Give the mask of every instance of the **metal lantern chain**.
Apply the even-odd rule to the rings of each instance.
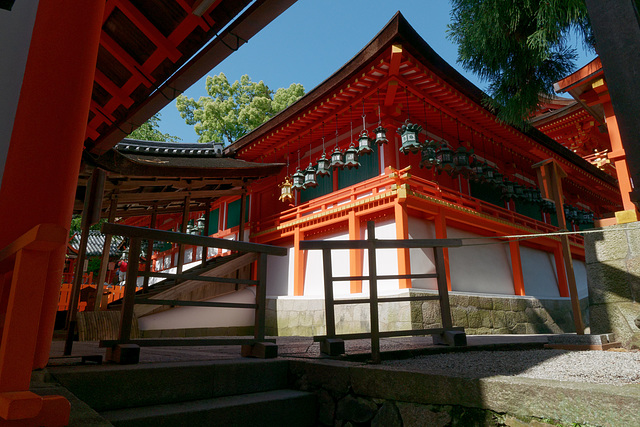
[[[352,107],[349,108],[350,114],[350,144],[348,148],[345,152],[345,165],[348,169],[355,168],[359,168],[360,164],[358,161],[358,149],[355,147],[353,139],[353,126]]]
[[[443,117],[442,111],[440,109],[441,136],[441,143],[436,152],[437,164],[437,169],[440,174],[443,171],[449,173],[453,170],[455,166],[453,160],[453,151],[448,144],[444,138]]]
[[[322,122],[322,153],[321,157],[317,160],[317,173],[316,171],[318,177],[322,177],[326,176],[330,174],[330,160],[327,158],[325,148],[324,122]]]
[[[371,143],[372,139],[370,138],[366,129],[366,119],[364,99],[362,101],[362,115],[363,127],[361,132],[358,138],[358,155],[368,154],[372,153]]]
[[[310,188],[314,188],[318,186],[316,175],[316,171],[312,163],[312,158],[311,154],[312,148],[312,142],[313,138],[312,133],[312,129],[310,129],[309,138],[310,136],[309,145],[309,162],[310,160],[309,166],[305,169],[304,174],[304,185],[305,189]]]
[[[379,88],[377,92],[378,94],[378,127],[374,130],[376,138],[375,141],[378,145],[382,145],[388,143],[388,140],[386,136],[387,129],[382,126],[381,117],[380,94]]]
[[[331,162],[330,164],[333,169],[343,169],[345,165],[344,160],[344,153],[339,149],[338,142],[338,138],[339,134],[338,129],[338,116],[336,113],[336,120],[335,143],[335,149],[331,156]]]
[[[410,153],[417,153],[421,151],[422,147],[419,141],[418,136],[422,129],[420,125],[411,123],[410,114],[408,90],[405,85],[405,92],[407,104],[407,119],[404,125],[396,131],[401,135],[401,142],[402,144],[399,151],[406,155]]]
[[[292,189],[300,191],[305,189],[304,184],[304,172],[303,174],[300,168],[300,151],[299,140],[298,142],[298,166],[296,171],[293,175],[293,182]],[[297,138],[300,139],[300,137]]]

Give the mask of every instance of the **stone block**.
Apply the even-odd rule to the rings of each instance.
[[[602,233],[590,233],[585,236],[585,240],[589,236],[585,243],[586,252],[585,255],[586,263],[589,264],[599,262],[623,259],[629,255],[629,245],[626,231],[620,230],[621,226],[610,226],[605,228]]]
[[[446,427],[451,421],[451,416],[446,411],[438,412],[431,410],[429,406],[413,403],[397,402],[397,405],[404,427],[420,427],[424,426],[439,427]]]
[[[451,312],[453,324],[454,326],[467,327],[469,326],[467,316],[467,312],[464,308],[460,307],[452,307]]]
[[[628,301],[632,299],[631,287],[629,281],[625,260],[617,260],[594,264],[587,265],[587,272],[590,304],[597,304]]]
[[[336,356],[341,355],[345,353],[345,344],[343,339],[328,338],[320,342],[320,349],[321,353],[332,356]]]
[[[360,397],[348,395],[338,401],[336,409],[336,418],[340,420],[345,420],[360,423],[365,423],[371,420],[375,415],[377,411],[377,406],[373,401]]]
[[[488,310],[492,310],[493,308],[493,300],[491,297],[483,296],[478,296],[478,303],[477,307],[480,309]]]
[[[393,402],[387,401],[382,404],[382,405],[374,417],[371,422],[371,427],[402,427],[402,419],[399,410]]]
[[[105,360],[113,362],[120,364],[135,364],[139,363],[140,351],[140,346],[135,344],[118,344],[114,346],[107,348]]]
[[[333,426],[336,409],[336,405],[334,399],[328,391],[322,389],[317,393],[318,415],[318,422],[323,425],[328,426]]]
[[[440,323],[440,310],[439,306],[436,301],[425,301],[422,305],[422,314],[423,322],[426,324]]]
[[[504,328],[507,326],[506,313],[503,311],[491,311],[491,315],[492,327],[497,328]]]
[[[468,326],[470,328],[478,328],[482,326],[483,322],[482,316],[482,312],[478,311],[475,307],[469,307],[467,314]]]
[[[265,359],[272,358],[276,358],[278,355],[278,347],[275,343],[265,342],[259,342],[261,343],[250,344],[241,346],[241,357],[251,357]]]
[[[493,297],[492,300],[493,306],[493,310],[500,311],[510,311],[511,309],[509,302],[509,298],[501,297]]]

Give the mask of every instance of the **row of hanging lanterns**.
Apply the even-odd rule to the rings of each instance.
[[[517,200],[539,205],[543,212],[555,212],[555,203],[542,197],[538,188],[524,185],[508,179],[493,166],[475,156],[473,148],[467,148],[460,140],[459,123],[456,119],[458,146],[455,150],[444,138],[439,143],[429,137],[427,130],[426,100],[423,99],[426,141],[421,142],[419,136],[424,128],[419,124],[411,122],[407,89],[405,88],[407,99],[407,120],[397,131],[401,140],[400,152],[404,154],[421,154],[420,168],[433,169],[439,173],[445,172],[452,177],[461,176],[476,182],[487,183],[500,190],[502,199]],[[285,176],[285,181],[280,184],[281,192],[279,200],[289,203],[293,201],[292,190],[301,191],[318,186],[318,177],[330,176],[331,170],[346,169],[356,169],[360,167],[359,156],[373,154],[375,145],[380,146],[387,143],[386,128],[382,126],[379,101],[378,105],[378,126],[373,130],[375,137],[371,137],[366,129],[366,118],[363,99],[362,104],[362,113],[363,127],[355,142],[353,138],[353,121],[352,112],[350,107],[351,125],[350,145],[345,151],[341,151],[338,144],[338,117],[336,113],[335,148],[328,158],[325,147],[324,122],[322,126],[322,154],[314,168],[311,158],[311,140],[309,147],[310,165],[304,170],[300,170],[300,159],[298,150],[298,168],[291,178]],[[586,224],[592,222],[595,214],[565,205],[565,215],[568,221],[572,221],[577,224]],[[444,135],[442,111],[440,111],[441,135]]]

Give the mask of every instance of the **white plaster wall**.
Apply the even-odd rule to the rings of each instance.
[[[422,273],[432,274],[436,272],[433,250],[430,247],[425,249],[410,249],[411,269],[412,274],[424,274]],[[435,225],[432,221],[428,221],[419,218],[409,217],[408,225],[409,227],[409,239],[435,239]],[[412,279],[412,288],[423,289],[437,290],[437,279]]]
[[[579,300],[588,296],[587,275],[586,266],[584,262],[577,260],[573,260],[573,265]]]
[[[319,297],[324,298],[324,279],[322,257],[322,251],[318,250],[307,251],[307,260],[305,272],[304,297]],[[350,276],[350,267],[349,250],[332,250],[332,266],[333,276]],[[342,297],[350,295],[350,282],[334,282],[333,290],[335,298]],[[326,241],[345,240],[349,239],[348,233],[339,233],[325,239]],[[293,291],[289,295],[293,296]]]
[[[488,244],[488,245],[453,248],[448,249],[452,291],[514,295],[513,280],[510,261],[508,254],[509,250],[508,244]],[[482,237],[476,234],[448,227],[447,234],[449,238],[459,238]],[[495,243],[497,240],[487,239],[468,240],[468,244]]]
[[[288,248],[287,256],[267,256],[267,295],[275,297],[289,295],[290,283],[290,277],[292,277],[289,266],[293,264],[291,261],[293,252],[293,248]]]
[[[178,329],[189,328],[201,328],[250,326],[254,325],[255,319],[255,309],[223,308],[198,307],[177,307],[169,310],[137,319],[140,330]],[[255,303],[255,287],[251,286],[237,292],[208,300],[214,302]]]
[[[520,251],[522,264],[525,294],[529,296],[542,297],[559,297],[558,283],[553,253],[551,253],[522,246],[520,246]]]
[[[38,4],[38,0],[21,0],[15,2],[11,11],[0,9],[0,80],[3,86],[0,98],[0,186],[1,184],[18,103],[24,73]]]

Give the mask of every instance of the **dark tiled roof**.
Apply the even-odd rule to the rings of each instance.
[[[98,230],[89,230],[89,236],[87,244],[87,251],[86,256],[90,257],[95,256],[101,256],[106,236]],[[113,236],[112,238],[110,250],[110,256],[118,256],[122,252],[118,250],[118,246],[123,239],[119,236]],[[71,247],[77,252],[80,245],[81,233],[75,233],[70,242]]]
[[[121,153],[132,153],[157,156],[186,157],[222,157],[222,153],[224,145],[220,143],[184,143],[147,141],[128,139],[124,139],[115,146],[116,150]]]

